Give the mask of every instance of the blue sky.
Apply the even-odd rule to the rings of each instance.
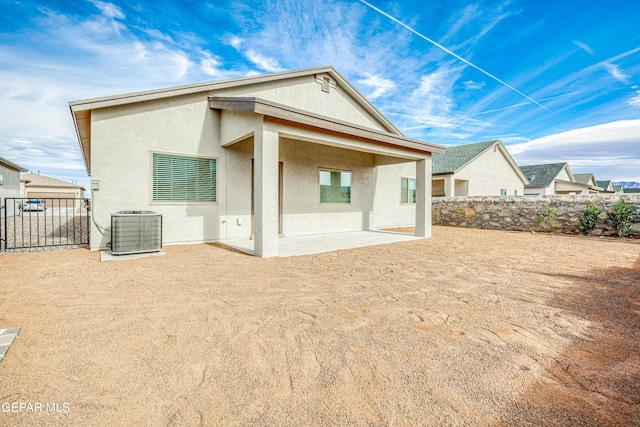
[[[519,164],[567,161],[575,173],[593,172],[599,180],[640,181],[640,0],[582,1],[578,0],[432,1],[345,0],[181,1],[157,0],[153,2],[80,0],[58,1],[22,1],[0,0],[0,155],[31,170],[62,179],[88,184],[67,101],[128,92],[323,65],[333,65],[409,137],[444,145],[454,145],[501,139]]]

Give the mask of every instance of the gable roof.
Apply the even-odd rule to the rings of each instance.
[[[25,182],[25,187],[41,187],[64,188],[72,188],[76,189],[79,188],[85,190],[84,186],[77,184],[75,184],[39,174],[28,173],[26,174],[22,174],[19,181]]]
[[[569,165],[566,163],[559,163],[543,164],[519,166],[520,169],[528,180],[529,184],[525,187],[547,187],[552,184],[561,171],[566,168],[570,177],[573,177]]]
[[[494,140],[485,142],[448,147],[446,149],[445,154],[433,154],[432,159],[433,164],[432,171],[433,174],[450,174],[456,172],[469,163],[475,158],[500,141]]]
[[[69,105],[85,165],[88,173],[91,174],[90,154],[91,140],[91,111],[95,109],[117,106],[172,97],[206,92],[235,87],[283,80],[325,73],[330,75],[345,92],[354,99],[385,128],[388,133],[402,138],[406,138],[400,130],[390,121],[343,77],[332,65],[296,70],[217,81],[178,86],[125,94],[74,101],[70,101]],[[426,148],[432,148],[436,151],[441,151],[442,147],[424,143]]]
[[[525,184],[528,182],[526,177],[519,168],[499,139],[485,142],[448,147],[443,154],[437,153],[432,153],[432,175],[454,174],[470,163],[476,158],[487,151],[496,146],[500,150],[516,173],[518,174]]]
[[[612,180],[596,180],[598,187],[605,189],[603,190],[608,190],[610,185],[611,185]],[[613,187],[611,187],[611,190],[613,190]]]
[[[582,173],[580,174],[574,174],[574,178],[575,182],[576,182],[589,185],[597,185],[597,182],[593,173]]]
[[[26,172],[28,169],[22,167],[2,157],[0,157],[0,164],[2,164],[6,166],[16,170],[20,172]]]

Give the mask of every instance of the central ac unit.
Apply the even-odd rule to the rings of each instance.
[[[130,254],[161,251],[162,247],[162,215],[151,211],[121,211],[111,215],[111,250],[114,255]]]

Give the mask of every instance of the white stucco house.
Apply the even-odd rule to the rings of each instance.
[[[434,196],[479,196],[502,195],[523,195],[525,185],[529,183],[526,178],[504,146],[499,140],[448,147],[446,153],[433,154],[433,180],[432,187]]]
[[[254,255],[265,257],[278,256],[278,237],[367,230],[388,226],[415,224],[417,236],[429,236],[431,232],[431,155],[444,152],[443,147],[406,137],[331,66],[322,67],[69,102],[87,171],[92,179],[92,206],[94,217],[90,245],[92,250],[103,249],[110,240],[110,214],[123,210],[151,210],[163,214],[163,242],[170,244],[254,238]]]
[[[557,163],[530,165],[520,166],[521,170],[529,182],[525,187],[525,195],[544,195],[567,194],[590,194],[590,184],[577,182],[567,162],[562,163]]]
[[[3,203],[4,199],[9,198],[20,198],[20,173],[28,170],[2,157],[0,157],[0,200],[1,198],[0,207]]]

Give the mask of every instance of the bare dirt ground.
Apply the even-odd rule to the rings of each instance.
[[[265,260],[248,256],[215,244],[165,247],[167,256],[100,264],[98,254],[84,249],[0,256],[0,328],[22,325],[19,336],[0,365],[0,425],[457,425],[536,425],[619,426],[640,424],[640,246],[638,242],[511,232],[435,227],[434,238],[309,256]],[[11,403],[42,404],[42,411],[13,413]]]

